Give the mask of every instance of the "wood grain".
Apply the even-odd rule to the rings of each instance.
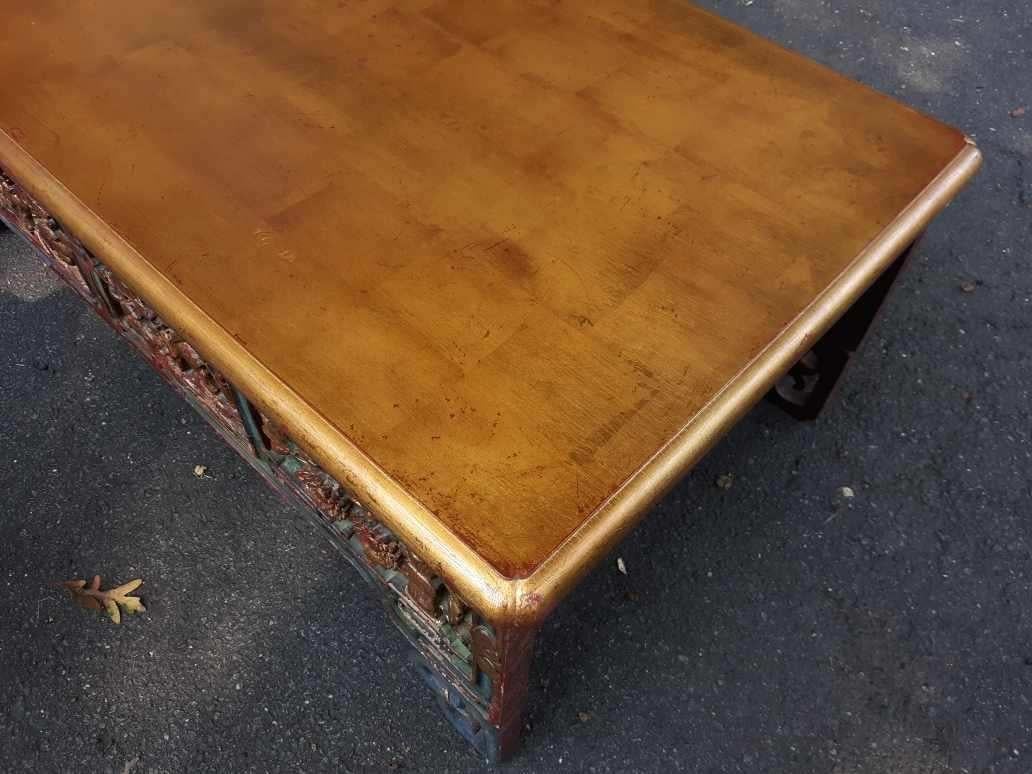
[[[332,4],[312,0],[68,1],[5,2],[5,44],[0,53],[0,127],[182,292],[504,577],[525,578],[779,336],[966,146],[962,134],[693,7],[673,0],[520,1],[370,0]]]

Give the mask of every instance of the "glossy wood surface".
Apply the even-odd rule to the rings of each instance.
[[[0,127],[191,300],[501,575],[527,577],[775,340],[966,146],[960,133],[682,2],[670,0],[498,1],[137,0],[3,2],[4,44],[0,50]]]

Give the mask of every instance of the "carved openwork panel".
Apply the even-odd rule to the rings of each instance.
[[[14,181],[0,169],[0,215],[12,228],[20,233],[50,260],[51,268],[92,305],[97,306],[99,302],[87,284],[83,272],[83,267],[89,264],[88,252],[72,237],[61,228],[55,219]]]

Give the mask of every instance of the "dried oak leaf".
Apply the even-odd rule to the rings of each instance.
[[[105,591],[100,590],[101,580],[100,575],[94,576],[88,587],[86,581],[81,579],[67,581],[62,584],[69,592],[76,603],[85,609],[104,610],[115,624],[121,623],[120,605],[129,614],[146,611],[140,598],[127,596],[144,582],[140,579],[135,579],[115,588]]]

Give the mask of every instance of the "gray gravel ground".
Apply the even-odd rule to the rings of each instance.
[[[1020,0],[866,0],[859,2],[709,0],[705,5],[969,131],[979,140],[988,164],[974,186],[936,223],[835,407],[816,425],[795,424],[770,407],[761,405],[668,497],[620,549],[628,575],[606,562],[564,605],[540,638],[525,751],[511,771],[888,772],[1027,772],[1032,770],[1032,506],[1030,420],[1032,277],[1032,6]],[[262,482],[108,330],[43,272],[12,234],[0,235],[0,586],[6,617],[0,637],[0,770],[37,772],[468,771],[480,768],[433,707],[406,660],[406,649],[365,587],[298,513],[268,494]],[[49,582],[96,573],[118,581],[141,575],[149,613],[117,627],[73,607]],[[713,485],[727,472],[735,476],[730,490]],[[196,464],[207,465],[210,477],[194,477]]]

